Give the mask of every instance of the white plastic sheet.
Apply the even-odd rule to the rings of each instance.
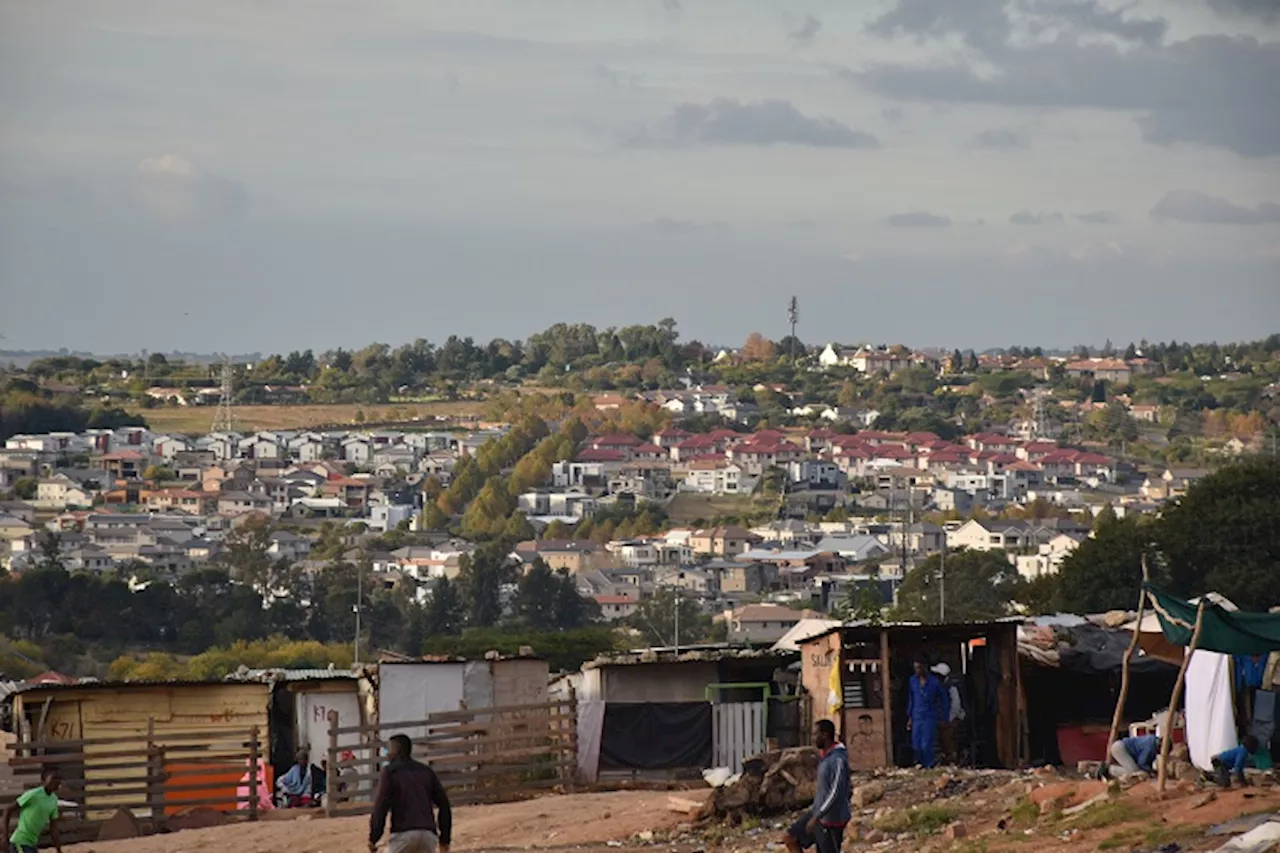
[[[1211,757],[1238,745],[1232,702],[1232,658],[1228,655],[1198,649],[1192,656],[1186,674],[1185,690],[1186,736],[1192,764],[1203,770],[1212,770]]]
[[[599,759],[602,737],[605,703],[598,700],[579,700],[577,709],[578,767],[582,780],[591,783],[597,782]]]

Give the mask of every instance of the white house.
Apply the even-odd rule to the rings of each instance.
[[[1028,580],[1032,580],[1043,575],[1056,574],[1067,556],[1078,547],[1081,539],[1065,533],[1055,536],[1046,543],[1040,544],[1035,555],[1019,555],[1014,557],[1014,563],[1019,575]]]
[[[727,460],[709,459],[705,460],[695,460],[687,464],[687,471],[682,488],[687,491],[712,494],[739,494],[742,490],[744,480],[741,466]]]

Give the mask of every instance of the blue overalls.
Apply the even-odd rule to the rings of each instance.
[[[938,724],[949,717],[949,699],[947,691],[940,679],[931,673],[926,675],[923,684],[917,674],[910,676],[907,712],[911,725],[911,740],[917,763],[922,767],[929,768],[934,766],[934,752]]]

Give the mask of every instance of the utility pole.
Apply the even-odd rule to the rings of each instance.
[[[676,655],[679,655],[680,639],[680,609],[682,588],[678,584],[675,589],[674,608],[674,640],[673,647]]]
[[[945,528],[944,530],[940,558],[939,580],[940,600],[940,623],[946,623],[945,598],[945,563],[946,549]]]
[[[357,579],[357,602],[353,608],[355,615],[355,634],[354,657],[354,664],[358,665],[360,661],[361,629],[362,589],[362,577],[363,573],[362,566],[356,565]]]
[[[798,299],[793,295],[790,299],[788,309],[788,317],[790,325],[790,355],[793,366],[796,364],[796,329],[798,321]]]

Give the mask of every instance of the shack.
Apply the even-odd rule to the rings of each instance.
[[[679,650],[665,648],[602,656],[583,665],[582,671],[562,679],[556,690],[578,698],[579,771],[587,781],[609,776],[668,778],[696,774],[708,767],[728,766],[738,770],[744,758],[762,751],[771,737],[784,746],[802,742],[799,696],[788,690],[784,669],[798,657],[792,652],[710,646]]]
[[[61,765],[69,796],[79,800],[89,813],[137,803],[149,775],[145,760],[149,749],[160,749],[166,790],[153,793],[169,812],[185,799],[208,801],[211,807],[236,810],[236,787],[255,749],[254,733],[265,739],[268,723],[269,686],[262,683],[194,682],[92,682],[69,684],[32,684],[12,694],[12,725],[22,741],[53,745],[42,748],[43,755],[65,753]],[[131,763],[123,756],[135,753],[143,758]]]
[[[424,728],[397,724],[423,721],[431,714],[453,711],[543,705],[548,702],[549,663],[531,653],[508,657],[492,653],[482,660],[443,658],[404,660],[385,660],[379,663],[376,674],[376,709],[383,739],[399,732],[417,739],[425,736]]]
[[[929,625],[914,623],[868,624],[851,622],[802,641],[801,683],[810,699],[809,722],[826,717],[834,720],[856,771],[913,764],[906,714],[908,683],[915,659],[947,664],[960,685],[966,711],[960,760],[978,766],[1016,768],[1026,763],[1025,743],[1021,735],[1025,714],[1016,634],[1021,619],[1011,618],[987,622]]]
[[[323,766],[329,743],[329,712],[337,712],[339,727],[360,726],[367,722],[363,706],[371,685],[354,669],[260,669],[237,672],[226,679],[230,681],[268,685],[269,750],[267,756],[276,776],[283,774],[294,764],[297,750],[305,748],[310,752],[313,762]],[[339,745],[354,750],[361,745],[356,734],[339,736]]]

